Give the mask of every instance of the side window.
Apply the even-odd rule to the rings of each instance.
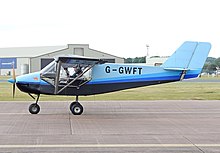
[[[60,70],[60,74],[59,83],[60,84],[64,85],[69,83],[74,80],[73,85],[81,84],[81,83],[91,80],[91,69],[88,67],[91,65],[79,64],[67,64],[63,63],[61,66]]]
[[[67,67],[63,67],[62,64],[60,70],[59,82],[62,83],[67,83],[67,82],[69,79],[69,72]]]
[[[56,70],[56,62],[54,61],[52,62],[45,67],[40,71],[42,79],[49,83],[53,85],[55,84]]]

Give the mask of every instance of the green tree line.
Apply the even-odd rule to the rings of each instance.
[[[220,67],[220,57],[218,58],[208,57],[205,64],[203,68],[203,72],[210,73],[214,73],[215,72],[217,67]]]
[[[125,63],[146,63],[146,56],[142,57],[138,57],[132,58],[125,58]]]

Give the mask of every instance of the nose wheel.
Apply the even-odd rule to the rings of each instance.
[[[71,114],[77,115],[81,115],[83,112],[83,107],[78,101],[78,96],[76,96],[76,101],[71,103],[70,106],[70,111],[73,113]]]
[[[40,95],[37,95],[37,97],[36,102],[30,105],[29,108],[29,112],[32,114],[38,114],[40,111],[40,106],[37,104],[39,99]]]

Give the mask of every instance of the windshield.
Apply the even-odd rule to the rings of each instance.
[[[40,71],[41,77],[43,80],[53,85],[54,85],[55,81],[56,73],[56,68],[57,62],[56,64],[55,60],[53,61]]]
[[[56,64],[55,60],[53,61],[41,70],[40,72],[42,75],[46,73],[55,73],[56,71]]]

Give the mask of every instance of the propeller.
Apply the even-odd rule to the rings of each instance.
[[[12,94],[13,92],[13,99],[15,96],[15,92],[16,78],[14,64],[14,63],[13,61],[12,67],[13,67],[12,71],[13,85],[13,89]]]

